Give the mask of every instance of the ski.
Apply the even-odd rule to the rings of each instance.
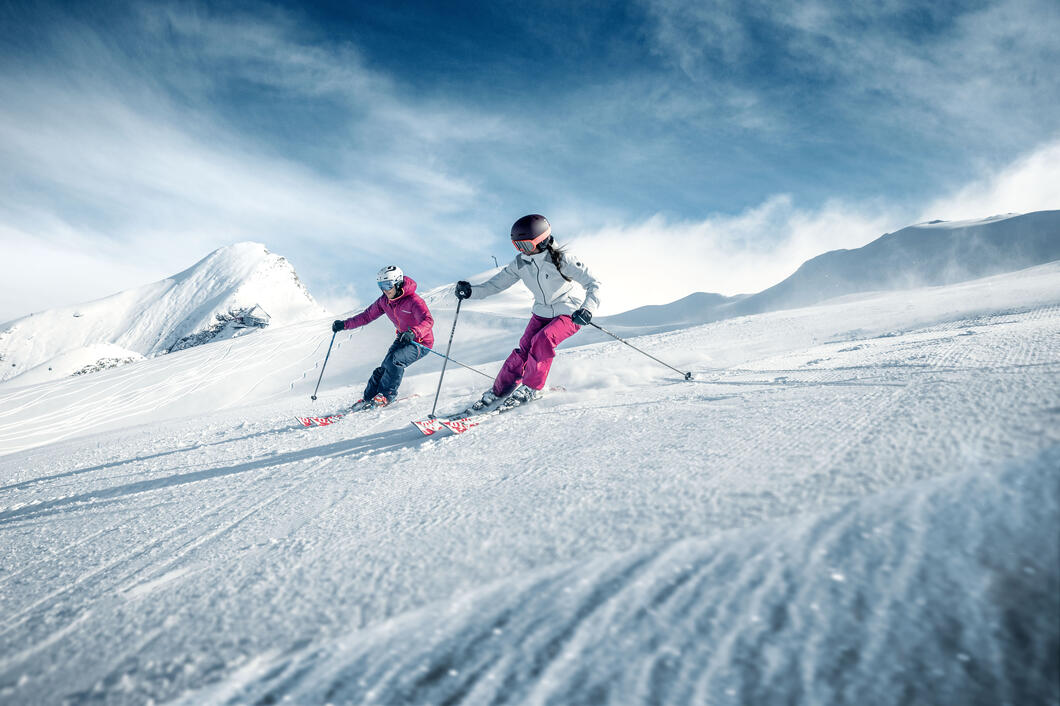
[[[366,410],[356,409],[356,405],[360,404],[364,400],[360,399],[355,402],[352,407],[333,414],[321,416],[305,416],[307,417],[296,416],[295,419],[305,427],[316,427],[327,426],[335,423],[350,415],[366,411],[386,409],[398,403],[412,398],[420,396],[416,393],[398,398],[384,407],[373,407]]]
[[[295,419],[305,427],[326,426],[334,423],[344,418],[347,414],[343,413],[330,414],[332,415],[309,417],[302,417],[296,416]]]
[[[444,427],[455,434],[461,434],[482,423],[486,418],[521,408],[526,405],[519,405],[511,407],[503,407],[503,398],[490,408],[475,412],[468,409],[452,414],[434,419],[418,420],[410,422],[423,434],[429,436],[435,434]],[[550,387],[549,392],[566,390],[562,387]]]
[[[519,405],[510,407],[500,406],[490,410],[458,418],[451,418],[439,420],[441,424],[456,434],[462,434],[484,422],[488,418],[507,413],[514,410],[524,408],[526,404]]]
[[[502,404],[499,406],[479,413],[456,418],[448,418],[440,421],[444,426],[457,434],[461,434],[480,424],[488,418],[524,408],[527,403],[507,407]]]
[[[487,417],[500,413],[497,409],[493,411],[459,419],[441,421],[443,425],[455,434],[461,434],[480,424]]]
[[[411,424],[427,437],[440,431],[444,428],[448,429],[454,433],[459,434],[464,432],[480,423],[479,419],[498,413],[497,409],[461,417],[447,417],[412,421]]]
[[[471,419],[487,416],[496,412],[503,400],[498,400],[496,405],[488,409],[477,411],[466,409],[445,416],[422,420],[415,420],[411,422],[420,432],[427,436],[433,435],[445,427],[454,433],[460,434],[479,423]]]
[[[434,419],[430,419],[414,421],[411,422],[420,432],[427,436],[433,435],[443,428],[443,424],[442,420],[436,418]]]

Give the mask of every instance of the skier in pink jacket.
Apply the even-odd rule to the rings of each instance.
[[[375,369],[370,377],[361,401],[353,410],[362,410],[385,406],[396,398],[396,394],[403,377],[404,369],[426,355],[434,341],[432,328],[434,320],[425,302],[416,292],[416,283],[411,277],[405,276],[398,266],[386,266],[377,273],[377,283],[383,294],[364,311],[348,319],[334,321],[332,328],[334,332],[359,328],[375,320],[385,313],[395,326],[397,337],[389,349],[380,366]]]
[[[486,282],[474,286],[465,280],[457,283],[455,293],[460,299],[489,297],[522,280],[535,297],[531,318],[519,343],[506,360],[491,389],[486,391],[466,412],[473,413],[491,409],[500,399],[503,407],[510,408],[539,398],[546,381],[557,346],[591,320],[593,311],[599,306],[598,291],[600,284],[579,259],[555,245],[549,222],[543,215],[531,214],[518,219],[511,228],[511,240],[519,253],[513,261]]]

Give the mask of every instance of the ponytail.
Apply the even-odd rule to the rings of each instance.
[[[552,262],[563,279],[568,282],[572,281],[571,278],[564,274],[561,267],[561,264],[565,254],[565,249],[554,244],[554,240],[550,239],[547,248]]]

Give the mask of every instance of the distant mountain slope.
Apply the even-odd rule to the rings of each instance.
[[[1026,268],[1060,259],[1060,210],[988,218],[981,221],[950,222],[938,221],[911,226],[883,236],[861,248],[828,252],[805,262],[795,273],[780,283],[744,300],[727,305],[721,311],[738,312],[730,315],[742,315],[808,305],[847,294],[949,284]]]
[[[600,320],[620,325],[670,328],[765,312],[807,306],[843,295],[949,284],[1026,268],[1060,259],[1060,209],[1017,215],[998,216],[976,221],[949,222],[937,221],[914,225],[883,236],[861,248],[832,251],[806,261],[795,273],[776,285],[756,294],[727,297],[718,294],[696,293],[667,305],[643,307]]]
[[[668,325],[692,325],[716,320],[714,314],[722,305],[743,299],[750,295],[739,295],[731,297],[713,293],[697,292],[669,304],[661,305],[649,305],[601,319],[613,324],[635,326]]]
[[[326,311],[311,297],[288,260],[267,250],[261,243],[244,242],[218,249],[193,266],[169,278],[85,304],[38,312],[0,326],[0,383],[18,378],[20,383],[34,383],[121,364],[233,336],[265,326],[280,326],[325,315]]]

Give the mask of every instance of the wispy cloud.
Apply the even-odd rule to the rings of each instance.
[[[543,211],[610,285],[604,297],[607,311],[670,300],[694,291],[747,292],[769,286],[824,249],[859,246],[888,230],[927,218],[963,218],[1050,207],[1056,149],[1036,146],[1056,137],[1059,8],[1047,0],[997,0],[970,8],[898,1],[862,7],[820,0],[785,8],[764,2],[701,3],[652,0],[627,13],[648,24],[618,27],[611,43],[526,19],[552,58],[578,40],[565,73],[530,54],[480,67],[467,55],[435,90],[374,57],[346,36],[294,10],[259,4],[252,14],[200,4],[144,4],[128,16],[75,17],[55,9],[16,42],[0,43],[0,248],[8,271],[47,262],[42,275],[0,277],[0,320],[38,309],[104,295],[173,273],[228,242],[256,239],[292,260],[316,297],[338,311],[375,295],[370,279],[381,264],[398,263],[428,286],[467,275],[513,254],[505,236],[510,222],[527,211]],[[597,13],[589,26],[606,34],[612,13]]]
[[[1049,68],[1060,63],[1060,6],[1050,0],[1006,0],[974,4],[917,2],[855,3],[821,0],[786,7],[762,1],[723,0],[706,5],[688,0],[648,0],[643,4],[652,20],[652,45],[658,55],[677,64],[693,83],[721,92],[754,97],[743,102],[761,108],[766,124],[772,124],[779,113],[792,125],[806,125],[848,137],[853,129],[904,134],[903,147],[911,147],[915,139],[971,140],[977,149],[1011,150],[1025,145],[1055,125],[1055,112],[1040,108],[1060,103],[1060,78]]]
[[[0,73],[0,158],[6,164],[0,206],[4,251],[26,240],[73,263],[92,259],[101,242],[120,243],[123,274],[163,276],[226,243],[248,239],[263,241],[287,255],[311,250],[310,266],[344,261],[366,281],[383,260],[418,259],[425,265],[431,260],[422,243],[459,252],[465,245],[442,215],[470,211],[478,192],[476,185],[446,169],[445,153],[470,140],[493,139],[497,124],[488,116],[469,114],[446,105],[425,105],[407,97],[386,78],[366,69],[348,46],[325,48],[304,44],[281,14],[264,21],[245,17],[203,19],[199,14],[172,9],[139,17],[142,44],[160,49],[132,58],[85,25],[59,25],[53,41],[63,52],[24,71]],[[332,123],[315,135],[298,135],[287,144],[275,131],[246,132],[211,100],[232,82],[249,82],[273,92],[262,111],[298,111],[300,101],[328,100]],[[56,284],[54,295],[85,291],[81,279]],[[40,307],[28,301],[5,312],[13,315]],[[299,132],[312,128],[312,119],[291,126]],[[141,282],[110,280],[110,286],[132,286]]]

